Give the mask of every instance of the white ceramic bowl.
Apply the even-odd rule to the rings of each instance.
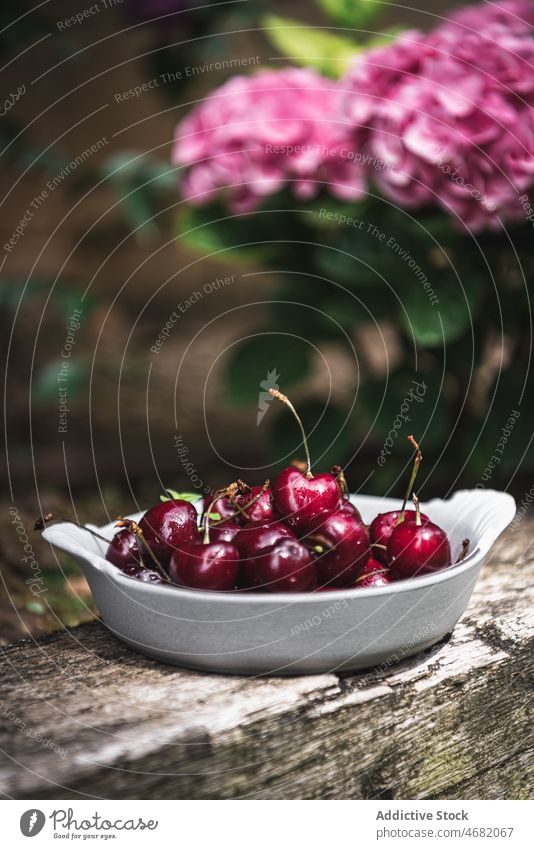
[[[494,542],[515,516],[515,502],[509,494],[488,490],[457,491],[449,500],[435,499],[420,506],[425,513],[448,532],[454,561],[466,536],[471,542],[470,552],[463,562],[437,573],[379,587],[304,594],[232,594],[194,591],[171,586],[146,584],[124,575],[104,558],[106,546],[84,530],[68,524],[52,525],[42,536],[74,557],[83,569],[104,622],[117,637],[144,654],[172,664],[224,673],[266,675],[316,674],[333,671],[348,671],[384,664],[389,665],[429,647],[451,632],[467,605],[480,570]],[[398,500],[360,496],[352,498],[368,523],[377,513],[399,508]],[[108,539],[115,533],[114,523],[97,529]]]

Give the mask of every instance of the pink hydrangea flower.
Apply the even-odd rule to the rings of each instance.
[[[194,204],[206,203],[222,191],[234,211],[249,211],[259,206],[264,199],[288,184],[298,198],[307,199],[315,195],[323,186],[334,196],[346,200],[359,199],[365,188],[365,170],[358,156],[358,135],[343,116],[341,107],[342,87],[336,82],[325,78],[311,70],[290,68],[277,71],[265,70],[248,77],[236,76],[213,92],[178,125],[173,155],[173,162],[186,167],[182,188],[183,195]]]
[[[222,192],[233,210],[246,211],[258,207],[264,198],[289,185],[298,198],[309,199],[323,187],[338,198],[349,200],[361,198],[371,177],[378,183],[384,194],[402,206],[412,208],[436,204],[474,230],[499,225],[499,220],[519,218],[523,213],[520,197],[534,188],[534,0],[503,0],[462,9],[446,18],[428,35],[415,30],[399,35],[388,45],[359,54],[346,78],[337,84],[308,69],[264,70],[250,77],[237,76],[215,91],[178,126],[173,162],[184,166],[183,195],[195,204],[205,203]]]
[[[343,83],[349,93],[344,104],[345,113],[355,126],[355,135],[369,156],[379,157],[385,164],[376,178],[383,192],[405,208],[437,203],[474,230],[498,225],[500,218],[517,218],[522,214],[519,196],[534,187],[534,3],[529,0],[510,0],[496,4],[469,7],[447,18],[428,36],[412,31],[385,47],[368,51],[354,65]]]

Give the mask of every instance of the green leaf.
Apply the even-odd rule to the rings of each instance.
[[[265,34],[280,53],[296,64],[313,67],[323,74],[336,78],[342,75],[347,69],[348,65],[354,56],[361,48],[347,37],[317,28],[304,25],[297,21],[280,17],[275,15],[268,15],[262,20]]]
[[[165,492],[168,495],[160,495],[160,501],[165,502],[171,500],[181,500],[189,502],[194,503],[200,500],[203,497],[197,493],[187,492],[178,492],[174,490],[169,488],[165,488]]]
[[[176,181],[176,169],[157,161],[149,156],[133,151],[126,151],[110,157],[105,161],[100,170],[117,194],[126,217],[137,232],[138,237],[142,238],[147,235],[154,235],[159,231],[155,218],[159,210],[158,198],[175,190]]]
[[[150,202],[148,193],[143,192],[142,188],[131,184],[119,188],[118,194],[124,214],[131,225],[136,231],[138,236],[142,238],[147,235],[154,236],[158,231],[158,227],[154,220],[155,211]]]
[[[208,514],[208,518],[213,521],[218,521],[222,518],[221,517],[220,513],[216,512],[213,512]]]
[[[30,298],[41,296],[49,290],[52,284],[52,279],[45,277],[5,277],[0,278],[0,306],[4,309],[15,312],[19,305],[21,299],[26,300]]]
[[[236,217],[210,207],[202,207],[187,206],[179,213],[177,224],[177,235],[187,246],[202,254],[221,253],[221,258],[225,261],[248,261],[268,255],[268,246],[253,244],[267,237],[253,216],[242,216]]]
[[[54,294],[54,302],[60,313],[63,320],[67,321],[72,317],[75,310],[81,310],[82,315],[78,318],[81,322],[88,317],[95,307],[95,299],[91,296],[86,296],[82,301],[80,293],[75,285],[71,285],[63,283],[61,286],[56,287]]]
[[[64,368],[61,360],[56,360],[44,366],[38,374],[34,384],[32,393],[34,401],[45,404],[55,400],[60,401],[58,377],[61,372],[63,379],[61,385],[62,391],[66,389],[66,402],[68,407],[69,402],[79,396],[88,379],[88,367],[84,361],[69,359],[67,369]]]
[[[277,382],[286,389],[303,380],[310,373],[312,358],[312,350],[307,341],[292,334],[283,334],[275,330],[271,332],[261,332],[245,340],[234,349],[227,364],[225,378],[227,396],[235,406],[260,405],[260,394],[268,391],[267,383],[273,384]]]
[[[25,605],[26,610],[37,615],[41,615],[45,613],[45,608],[43,604],[37,601],[28,601]]]
[[[475,277],[463,278],[461,283],[452,276],[449,271],[433,274],[431,280],[426,279],[422,282],[417,278],[415,269],[412,285],[403,289],[403,305],[405,309],[401,314],[401,321],[408,335],[413,335],[419,346],[428,348],[437,347],[451,343],[463,335],[474,321],[482,298],[483,289],[481,280]]]
[[[379,18],[382,14],[384,9],[384,5],[376,0],[314,0],[332,20],[345,26],[357,28],[366,26]]]
[[[328,231],[342,230],[346,225],[347,220],[361,218],[365,207],[364,202],[349,202],[327,197],[322,194],[316,199],[305,202],[297,213],[306,226]]]

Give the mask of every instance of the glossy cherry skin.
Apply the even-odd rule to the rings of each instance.
[[[236,535],[241,531],[241,526],[235,521],[230,520],[218,525],[210,525],[209,536],[211,543],[225,542],[234,544]]]
[[[241,521],[246,525],[250,523],[258,523],[275,522],[276,520],[272,505],[270,488],[260,495],[262,488],[261,486],[255,486],[251,488],[251,492],[239,499],[238,503],[244,507],[245,513],[240,516]],[[256,497],[258,499],[248,506]]]
[[[145,568],[135,564],[131,564],[124,567],[121,571],[128,576],[146,583],[159,584],[166,584],[161,575],[154,570]]]
[[[311,536],[311,540],[316,541],[320,545],[324,544],[324,551],[317,556],[316,563],[319,584],[344,588],[353,586],[365,567],[370,555],[368,530],[362,521],[345,510],[338,510],[322,517],[319,525]]]
[[[272,489],[272,501],[275,514],[282,519],[300,535],[307,534],[315,528],[318,514],[335,511],[341,504],[341,491],[335,477],[330,474],[321,474],[310,478],[294,467],[288,467],[281,472],[275,480]]]
[[[356,587],[375,587],[387,585],[391,583],[391,577],[388,569],[385,568],[382,563],[373,557],[370,557],[361,575],[356,584]]]
[[[305,546],[297,540],[282,539],[269,548],[262,551],[251,560],[244,560],[241,567],[240,586],[244,588],[260,590],[267,593],[280,592],[286,593],[297,592],[307,592],[315,589],[317,581],[313,557]]]
[[[232,517],[236,522],[243,524],[275,521],[276,518],[274,514],[271,502],[271,494],[269,489],[262,492],[263,487],[259,486],[253,486],[250,491],[244,495],[238,495],[233,502],[226,496],[223,496],[214,502],[211,512],[219,514],[221,518],[228,518]],[[256,498],[258,499],[251,504],[251,502]]]
[[[156,556],[164,567],[168,566],[173,550],[179,549],[184,543],[200,539],[200,535],[197,527],[198,519],[197,511],[191,503],[181,500],[169,500],[156,505],[147,511],[138,524],[144,537]]]
[[[192,589],[215,591],[229,591],[235,589],[240,565],[239,554],[237,550],[230,542],[211,542],[206,544],[195,542],[189,542],[183,544],[172,556],[170,561],[169,574],[172,581],[180,586]]]
[[[125,567],[132,565],[137,566],[141,566],[141,561],[138,544],[138,540],[132,532],[125,528],[116,533],[111,541],[106,554],[106,559],[123,571]]]
[[[221,496],[213,502],[213,493],[205,499],[204,504],[205,510],[212,504],[210,513],[219,514],[221,519],[228,519],[236,517],[236,507],[227,496]]]
[[[392,576],[396,579],[409,578],[415,576],[434,572],[451,565],[451,552],[449,543],[446,533],[438,526],[428,520],[419,525],[413,521],[401,524],[394,528],[389,541],[387,551],[389,566]]]
[[[344,498],[341,503],[340,510],[348,513],[354,516],[361,521],[361,516],[360,512],[355,505],[348,500]]]
[[[242,558],[246,559],[253,558],[260,552],[272,546],[276,543],[283,539],[290,539],[296,541],[297,537],[292,530],[280,522],[274,522],[270,523],[259,523],[255,525],[248,525],[242,528],[234,540],[234,544],[238,550]]]
[[[362,578],[362,580],[357,582],[356,588],[377,587],[389,585],[391,582],[391,577],[386,573],[379,573],[375,572]]]
[[[387,547],[391,535],[401,511],[397,510],[379,514],[374,518],[369,527],[369,534],[371,545],[380,544]],[[388,565],[387,552],[383,549],[377,547],[373,549],[373,556],[384,565]],[[404,510],[404,522],[415,521],[416,515],[415,510]],[[421,519],[428,522],[428,517],[421,513]]]

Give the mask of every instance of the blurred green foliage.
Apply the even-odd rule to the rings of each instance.
[[[341,398],[325,402],[312,397],[298,405],[311,439],[314,455],[323,467],[333,462],[347,463],[354,483],[362,482],[358,451],[378,454],[388,436],[395,443],[385,469],[375,467],[366,489],[381,492],[401,473],[411,449],[405,437],[413,431],[422,441],[431,488],[448,485],[455,477],[474,483],[494,453],[512,409],[522,412],[506,444],[506,452],[487,485],[498,485],[520,465],[523,472],[534,469],[534,452],[529,450],[532,432],[529,414],[532,380],[530,364],[531,313],[529,300],[534,290],[534,259],[529,248],[533,232],[527,223],[506,234],[482,233],[476,239],[454,229],[444,216],[430,210],[416,218],[376,197],[350,208],[336,206],[326,196],[308,206],[278,195],[275,212],[260,211],[227,219],[221,228],[222,211],[215,206],[194,209],[195,232],[181,233],[186,242],[208,254],[215,252],[232,260],[261,256],[262,267],[277,274],[279,283],[263,327],[229,351],[226,363],[226,393],[231,404],[255,406],[260,382],[271,368],[280,372],[280,387],[299,396],[300,387],[309,385],[304,397],[315,394],[309,386],[317,361],[311,351],[335,342],[352,363],[352,384]],[[396,355],[377,378],[357,340],[358,328],[371,327],[378,333],[373,344],[385,358],[389,354],[379,335],[384,323],[394,328]],[[295,431],[280,414],[271,418],[272,449],[277,457],[302,454]],[[424,401],[409,403],[409,419],[395,429],[394,423],[414,381],[425,384]],[[357,223],[340,224],[326,217],[325,211],[340,212]]]

